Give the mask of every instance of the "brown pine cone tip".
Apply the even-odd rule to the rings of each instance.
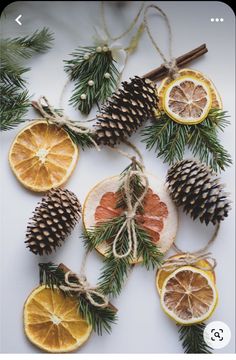
[[[171,167],[168,172],[167,177],[167,184],[170,195],[177,206],[182,206],[185,213],[188,213],[194,219],[199,218],[201,222],[217,224],[218,223],[228,216],[228,213],[231,208],[230,204],[231,202],[228,198],[228,194],[224,190],[225,185],[221,184],[220,180],[212,170],[204,164],[195,160],[182,160]]]
[[[136,76],[128,82],[126,81],[122,82],[122,87],[110,97],[101,109],[101,113],[97,115],[97,122],[95,126],[96,132],[95,139],[98,144],[113,146],[132,135],[145,121],[153,117],[154,117],[158,102],[155,86],[155,84],[148,79]]]
[[[81,206],[79,201],[74,193],[68,190],[58,188],[50,190],[37,206],[34,211],[31,219],[27,226],[26,239],[27,248],[32,252],[40,255],[49,254],[58,247],[62,245],[62,243],[71,232],[81,217]]]

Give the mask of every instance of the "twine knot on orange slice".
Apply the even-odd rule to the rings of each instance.
[[[97,290],[96,291],[96,287],[91,287],[87,280],[85,276],[80,276],[75,273],[71,272],[73,271],[68,271],[65,275],[64,281],[66,285],[60,285],[59,287],[62,291],[81,294],[84,294],[91,304],[95,306],[96,307],[104,308],[108,306],[108,300],[106,296]],[[95,297],[99,299],[100,300],[95,300]],[[73,277],[73,282],[72,280]]]
[[[133,257],[136,258],[137,256],[137,249],[138,243],[136,231],[135,226],[135,221],[136,213],[138,208],[142,202],[148,190],[149,183],[146,174],[141,170],[134,170],[130,169],[127,173],[124,182],[124,192],[127,204],[127,210],[124,212],[125,220],[123,224],[117,234],[114,240],[112,248],[113,253],[114,257],[119,258],[124,258],[128,256],[133,249]],[[134,205],[132,205],[131,190],[131,180],[134,175],[139,176],[144,182],[144,189],[141,195],[137,199]],[[128,234],[128,249],[125,253],[119,254],[116,249],[119,238],[122,233],[126,227]]]
[[[54,110],[54,109],[50,104],[48,100],[45,96],[41,96],[38,101],[32,101],[32,106],[39,111],[44,118],[49,121],[50,121],[60,127],[66,126],[67,127],[73,132],[79,134],[86,134],[94,145],[99,152],[101,150],[100,149],[98,145],[92,136],[92,131],[91,129],[84,126],[78,126],[75,121],[71,120],[64,114],[60,114]],[[45,109],[46,107],[48,110],[47,112]],[[45,105],[42,105],[44,101]]]
[[[179,257],[173,257],[168,259],[162,264],[161,269],[169,271],[173,271],[183,266],[190,265],[198,269],[206,271],[214,271],[215,268],[217,264],[215,259],[212,257],[210,252],[206,253],[204,253],[197,255],[196,255],[189,253],[181,254],[181,256]],[[201,266],[201,260],[206,260],[206,262],[204,262],[204,266]]]

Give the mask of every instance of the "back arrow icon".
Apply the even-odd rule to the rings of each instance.
[[[19,15],[15,20],[19,25],[23,25],[22,24],[19,19],[23,16],[21,15]]]

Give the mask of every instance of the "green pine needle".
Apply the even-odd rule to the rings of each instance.
[[[0,88],[1,92],[0,99],[1,104],[0,119],[0,129],[3,131],[10,130],[25,120],[23,118],[30,105],[28,93],[26,89],[26,82],[23,76],[31,69],[22,65],[23,60],[29,59],[33,54],[46,52],[52,46],[53,37],[47,28],[43,28],[41,31],[37,30],[31,36],[19,37],[11,39],[9,38],[0,40]]]
[[[110,246],[105,258],[98,285],[104,294],[109,294],[113,296],[116,296],[120,294],[123,285],[128,276],[130,270],[132,266],[133,255],[132,250],[127,257],[121,258],[115,257],[111,248],[117,234],[123,225],[126,218],[125,214],[117,217],[97,224],[91,228],[85,230],[84,241],[85,245],[90,251],[103,242],[106,241]],[[159,250],[157,246],[153,243],[151,238],[146,231],[135,223],[135,230],[137,238],[137,257],[142,259],[142,265],[149,269],[161,265],[163,260],[163,255]],[[130,194],[132,204],[134,204],[140,196],[144,190],[144,187],[140,177],[135,173],[130,182],[131,188]],[[127,227],[124,227],[116,244],[116,250],[118,254],[125,254],[128,250],[128,231]],[[126,200],[123,188],[123,181],[118,191],[119,196],[117,201],[116,208],[126,209]],[[130,169],[136,170],[139,165],[134,162],[121,173],[121,179],[122,181]],[[142,206],[141,204],[138,210],[142,214]]]
[[[146,144],[148,150],[154,149],[157,154],[157,157],[162,157],[164,161],[171,165],[172,164],[183,159],[185,148],[188,147],[192,152],[194,156],[198,156],[200,160],[204,162],[214,170],[219,171],[223,170],[232,163],[231,157],[221,144],[218,138],[218,130],[223,131],[225,127],[229,124],[227,117],[226,112],[218,109],[212,109],[209,113],[207,118],[201,123],[194,125],[185,125],[174,122],[168,115],[163,112],[157,117],[155,122],[151,125],[146,127],[142,132],[143,140]]]
[[[69,135],[74,143],[81,147],[83,151],[86,148],[94,147],[94,143],[90,140],[93,138],[94,138],[94,133],[83,133],[75,132],[66,125],[62,126]],[[79,127],[83,129],[85,128],[78,126]]]
[[[116,67],[110,51],[104,52],[97,52],[95,47],[79,47],[75,52],[71,54],[72,58],[71,60],[66,60],[65,70],[69,75],[71,79],[75,82],[75,86],[73,92],[70,102],[73,106],[79,109],[83,114],[88,114],[94,104],[99,102],[103,103],[112,93],[115,89],[119,75],[119,73]],[[94,82],[94,86],[89,86],[88,82],[91,80]],[[86,94],[86,99],[81,99],[82,94]],[[103,76],[107,73],[111,74],[109,78]],[[84,55],[88,55],[90,59],[84,59]]]
[[[208,346],[204,340],[203,333],[206,325],[203,323],[199,323],[201,324],[195,324],[186,326],[180,325],[179,326],[179,339],[182,343],[183,348],[185,353],[212,353],[211,351],[212,349]]]
[[[98,335],[102,335],[103,330],[109,333],[111,332],[111,325],[117,321],[117,317],[116,314],[117,310],[110,304],[106,307],[97,307],[88,300],[84,294],[80,294],[76,295],[67,291],[64,292],[65,296],[77,297],[78,303],[78,310],[80,313],[92,327],[94,331],[98,333]],[[66,285],[64,281],[65,273],[56,265],[50,262],[50,263],[39,263],[40,273],[40,284],[43,284],[53,290],[61,285]],[[98,302],[102,300],[94,294],[93,299]]]
[[[116,309],[114,308],[110,305],[104,308],[100,308],[93,305],[88,301],[84,295],[81,295],[79,301],[79,310],[81,314],[88,322],[92,327],[95,332],[99,335],[102,335],[104,329],[107,333],[110,333],[112,329],[111,330],[111,325],[115,323],[116,323],[117,319],[116,313]],[[99,299],[94,294],[94,298],[97,302]]]

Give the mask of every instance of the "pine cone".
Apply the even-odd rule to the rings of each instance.
[[[224,192],[224,185],[219,183],[219,179],[213,171],[204,164],[193,160],[182,160],[171,167],[168,172],[167,177],[167,184],[171,197],[177,206],[183,206],[184,212],[189,213],[193,219],[199,218],[201,222],[217,224],[218,223],[228,216],[228,212],[230,209],[230,201],[227,197],[228,194]]]
[[[27,227],[26,240],[27,247],[32,252],[39,255],[48,254],[60,246],[65,239],[71,232],[75,225],[81,217],[81,205],[75,194],[68,190],[58,188],[49,191],[45,197],[41,201],[36,208],[30,221]]]
[[[101,113],[97,115],[96,134],[96,140],[98,144],[101,144],[113,146],[128,137],[141,126],[144,121],[154,116],[158,101],[155,89],[155,85],[148,79],[143,79],[137,76],[129,81],[122,82],[123,89],[120,89],[110,97],[102,108]]]

